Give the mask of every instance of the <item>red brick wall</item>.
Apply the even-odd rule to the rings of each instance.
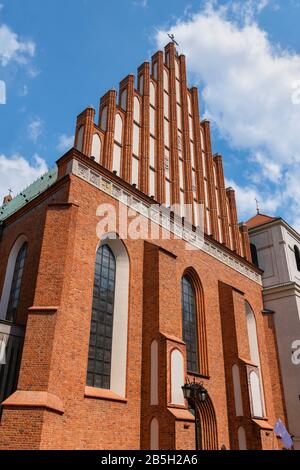
[[[194,447],[193,423],[184,428],[185,421],[177,421],[167,407],[170,385],[169,362],[168,354],[175,340],[167,340],[162,334],[182,338],[181,313],[181,278],[187,267],[193,267],[200,279],[203,287],[207,335],[209,378],[202,378],[211,398],[217,416],[218,440],[220,448],[224,443],[229,449],[232,422],[228,420],[232,398],[228,394],[225,362],[232,360],[223,352],[236,327],[238,350],[247,355],[247,339],[241,302],[233,289],[241,289],[256,314],[261,354],[261,361],[269,423],[274,424],[274,407],[264,329],[260,286],[202,251],[187,251],[182,240],[148,242],[129,240],[124,241],[130,260],[130,284],[126,403],[84,396],[85,388],[91,312],[95,253],[98,241],[96,234],[97,217],[96,212],[97,206],[104,201],[117,205],[115,200],[75,176],[71,176],[70,192],[65,205],[52,205],[47,208],[45,229],[40,228],[33,242],[37,248],[34,253],[30,247],[31,256],[40,260],[36,282],[26,280],[21,295],[28,299],[26,308],[34,301],[35,310],[30,310],[18,390],[46,390],[60,399],[64,408],[64,414],[38,408],[4,408],[0,429],[0,448],[101,449],[129,449],[148,448],[150,443],[149,428],[151,417],[156,416],[160,423],[160,448],[165,449],[189,449]],[[153,338],[159,339],[159,404],[156,408],[149,405],[150,344]],[[3,255],[2,276],[12,240],[33,223],[30,212],[5,229],[0,248]],[[249,446],[257,447],[257,432],[249,425]],[[227,295],[219,295],[220,284],[229,286]],[[58,308],[54,312],[45,307]],[[247,391],[243,390],[246,400]]]

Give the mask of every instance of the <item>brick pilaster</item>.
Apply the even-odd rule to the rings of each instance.
[[[170,143],[171,165],[171,176],[172,180],[171,197],[171,205],[180,204],[180,193],[179,170],[178,141],[177,111],[176,100],[176,85],[175,68],[176,52],[175,47],[173,43],[170,43],[166,46],[165,51],[169,56],[169,91],[170,113]]]
[[[116,90],[110,90],[102,97],[100,102],[99,123],[100,128],[100,122],[102,110],[107,106],[107,122],[104,143],[104,148],[102,156],[102,164],[111,171],[112,167],[113,154],[114,140],[115,117],[116,111]]]
[[[142,97],[142,118],[141,143],[141,161],[140,188],[145,194],[149,194],[149,179],[150,149],[150,66],[149,62],[146,62],[140,66],[138,70],[139,80],[142,75],[143,77],[143,89],[140,90]]]
[[[84,126],[84,128],[81,152],[89,157],[91,155],[92,147],[92,142],[94,130],[94,124],[95,112],[94,108],[90,107],[82,112],[77,118],[76,130],[75,135],[75,147],[79,146],[78,145],[78,134],[81,127]]]
[[[156,95],[156,157],[156,173],[157,195],[157,199],[159,203],[165,203],[165,172],[164,170],[165,166],[164,157],[165,159],[164,130],[164,59],[162,51],[158,51],[152,58],[152,65],[157,64],[157,72]]]
[[[191,210],[190,214],[185,215],[192,221],[193,208],[193,204],[194,198],[192,187],[192,167],[190,145],[189,115],[188,108],[187,88],[186,69],[186,65],[185,56],[181,55],[179,58],[180,70],[180,78],[181,100],[182,131],[183,139],[183,152],[184,166],[185,204],[188,204],[190,206]],[[194,128],[192,131],[194,136]]]
[[[236,204],[235,195],[235,191],[231,188],[227,188],[226,191],[229,203],[230,216],[232,229],[233,246],[233,250],[237,252],[239,254],[241,254],[240,243],[240,237],[238,223]]]
[[[213,164],[212,149],[211,142],[210,129],[210,125],[209,121],[203,121],[202,126],[204,134],[205,148],[207,167],[208,192],[209,194],[209,206],[211,218],[211,231],[214,238],[218,240],[218,219],[217,214],[216,195],[214,179]]]
[[[122,166],[121,173],[121,177],[127,182],[131,183],[132,164],[133,142],[133,117],[134,95],[134,75],[128,75],[120,84],[120,97],[125,89],[127,89],[127,99],[125,119],[124,137],[121,166]]]
[[[221,219],[222,235],[223,243],[228,247],[230,247],[229,228],[229,223],[227,214],[226,197],[226,193],[224,176],[223,167],[222,156],[218,154],[214,156],[214,160],[216,167],[217,181],[219,192],[219,197],[220,211]]]

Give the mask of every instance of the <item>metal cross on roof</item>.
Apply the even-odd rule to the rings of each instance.
[[[261,213],[260,212],[259,202],[261,202],[256,198],[255,197],[256,205],[257,214]]]
[[[176,42],[174,34],[168,33],[168,37],[170,38],[173,43],[174,44],[179,47],[179,44]]]

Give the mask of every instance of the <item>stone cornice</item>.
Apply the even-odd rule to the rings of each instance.
[[[265,300],[271,300],[270,297],[273,300],[285,297],[297,296],[300,297],[300,285],[295,282],[287,282],[289,283],[285,283],[274,285],[275,286],[265,287],[263,290],[263,296]]]

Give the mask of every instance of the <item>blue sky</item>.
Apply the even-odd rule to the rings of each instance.
[[[12,187],[16,193],[52,165],[69,146],[73,136],[76,117],[82,109],[91,104],[97,109],[100,97],[111,87],[118,87],[119,81],[130,72],[136,73],[136,68],[167,42],[166,31],[174,31],[180,44],[180,52],[186,53],[190,84],[199,85],[202,115],[211,118],[213,133],[213,150],[223,154],[227,184],[236,187],[241,220],[255,213],[255,196],[260,199],[262,212],[281,215],[300,230],[300,146],[297,139],[300,134],[300,100],[292,100],[293,93],[300,87],[300,46],[298,33],[300,17],[300,0],[232,0],[228,1],[140,0],[0,0],[0,80],[6,84],[6,104],[0,104],[0,198]]]

